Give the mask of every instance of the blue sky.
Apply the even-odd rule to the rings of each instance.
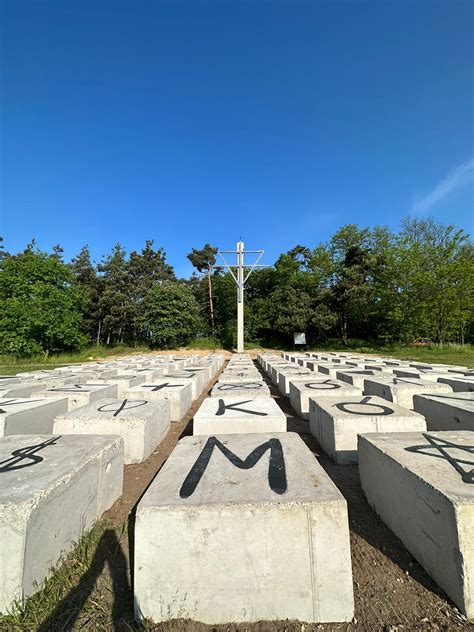
[[[68,259],[87,243],[97,261],[119,240],[128,250],[139,249],[147,238],[164,247],[179,276],[191,272],[185,254],[206,242],[231,249],[241,235],[249,248],[264,248],[266,264],[298,243],[314,247],[345,223],[386,224],[395,229],[405,215],[430,216],[472,231],[474,166],[473,131],[473,3],[469,0],[424,1],[204,2],[83,1],[35,2],[3,0],[1,7],[1,147],[0,230],[10,251],[20,250],[34,236],[42,249],[60,242]]]

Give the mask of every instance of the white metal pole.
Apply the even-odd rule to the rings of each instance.
[[[244,274],[244,243],[240,241],[237,244],[238,274],[237,281],[238,279],[237,298],[237,352],[241,354],[244,350]]]

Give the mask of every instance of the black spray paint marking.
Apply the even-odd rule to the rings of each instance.
[[[216,416],[221,416],[225,414],[226,410],[232,410],[246,413],[258,416],[268,416],[268,414],[263,412],[254,411],[246,409],[240,408],[238,406],[251,402],[253,400],[247,400],[226,405],[222,399],[219,399],[218,407],[218,411],[216,412]]]
[[[130,401],[126,399],[124,399],[118,408],[108,409],[106,408],[112,406],[116,406],[115,402],[102,405],[102,406],[97,409],[98,412],[114,412],[114,417],[118,416],[122,410],[128,410],[143,406],[147,404],[148,402],[144,400],[134,400]]]
[[[209,437],[204,447],[185,479],[180,489],[179,493],[181,498],[188,498],[193,494],[203,475],[207,467],[215,447],[217,447],[228,460],[237,468],[247,470],[253,468],[267,450],[270,450],[269,466],[268,471],[268,482],[271,490],[280,495],[286,492],[287,488],[286,470],[282,446],[279,440],[273,438],[259,446],[249,454],[244,461],[238,457],[215,437]]]
[[[370,397],[365,397],[359,402],[349,402],[337,403],[333,405],[339,410],[346,413],[357,415],[370,415],[387,416],[393,414],[395,411],[387,406],[371,402],[370,401]],[[349,406],[351,407],[362,406],[360,405],[368,406],[372,406],[382,411],[380,412],[369,412],[353,410],[349,410]]]
[[[0,462],[0,473],[22,469],[43,461],[43,458],[35,453],[51,445],[55,445],[60,436],[57,436],[47,440],[41,443],[12,451],[12,457]]]
[[[426,445],[412,446],[405,448],[407,451],[442,459],[448,462],[460,475],[463,482],[469,484],[474,484],[474,460],[467,460],[459,458],[455,458],[449,454],[448,450],[453,449],[464,451],[470,455],[474,455],[474,446],[466,446],[453,443],[445,439],[428,435],[423,433],[423,437],[427,440],[430,445]],[[461,464],[471,466],[471,469],[467,471],[461,467]]]
[[[144,385],[139,387],[142,388],[149,388],[153,391],[158,391],[163,389],[164,388],[169,388],[182,387],[186,385],[182,384],[178,384],[164,383],[166,384],[158,385]]]

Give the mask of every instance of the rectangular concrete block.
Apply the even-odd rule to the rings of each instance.
[[[440,376],[438,379],[438,383],[445,384],[450,386],[454,392],[474,392],[474,377],[457,377]]]
[[[193,435],[246,433],[287,432],[287,417],[272,398],[261,397],[251,398],[247,396],[243,397],[227,396],[221,398],[213,397],[204,400],[193,419]]]
[[[231,396],[243,398],[247,397],[252,399],[255,397],[270,397],[270,389],[263,381],[251,382],[229,383],[223,383],[217,382],[213,388],[210,394],[211,397],[224,397]]]
[[[287,370],[278,372],[278,387],[281,394],[285,397],[290,397],[290,382],[294,380],[308,380],[315,376],[314,372],[303,367],[299,366],[292,370]]]
[[[309,400],[311,396],[315,398],[333,396],[357,396],[362,394],[360,389],[356,387],[335,379],[320,377],[312,377],[308,380],[300,379],[290,381],[290,402],[293,409],[299,417],[309,420]]]
[[[364,390],[364,383],[367,378],[371,376],[378,377],[386,377],[391,378],[392,376],[388,373],[381,372],[369,369],[354,369],[356,370],[338,371],[336,373],[336,379],[359,388],[362,393]]]
[[[373,395],[378,396],[398,404],[403,407],[411,409],[414,407],[413,398],[414,394],[431,393],[447,393],[452,392],[452,388],[447,385],[416,378],[400,378],[396,377],[390,378],[380,378],[375,376],[372,378],[367,378],[364,382],[364,393],[367,395]]]
[[[473,433],[468,431],[440,432],[385,434],[367,434],[359,437],[359,469],[362,487],[370,505],[436,582],[470,620],[474,620],[474,541],[473,536],[474,514],[474,482],[472,466]]]
[[[140,463],[148,458],[165,437],[170,427],[170,404],[168,400],[164,399],[154,401],[107,398],[70,412],[59,415],[55,419],[53,433],[62,435],[71,434],[75,435],[84,434],[117,435],[123,438],[124,445],[124,458],[125,464]]]
[[[0,398],[0,437],[11,435],[26,434],[51,434],[53,431],[53,425],[55,417],[67,411],[68,407],[68,402],[67,398]]]
[[[179,443],[138,504],[135,531],[135,569],[134,578],[136,618],[158,622],[180,617],[215,625],[231,622],[275,621],[290,619],[311,622],[351,621],[353,614],[353,593],[346,501],[299,436],[294,433],[184,437]]]
[[[117,398],[123,398],[127,390],[144,382],[144,378],[142,375],[126,374],[121,374],[108,379],[102,379],[98,382],[96,379],[93,383],[99,383],[104,382],[104,384],[115,385],[117,386]]]
[[[248,381],[263,381],[263,377],[257,370],[247,371],[230,371],[224,370],[219,377],[219,382],[224,383],[236,383]]]
[[[149,401],[153,401],[163,399],[168,399],[170,403],[170,417],[172,422],[178,422],[184,417],[192,405],[192,387],[190,383],[166,378],[160,380],[156,380],[152,383],[141,384],[126,391],[126,399],[144,399]]]
[[[118,388],[116,384],[82,383],[77,384],[71,384],[55,387],[45,390],[36,392],[34,397],[61,398],[67,397],[68,401],[68,410],[70,411],[89,404],[100,399],[111,397],[116,397]]]
[[[467,430],[474,431],[474,393],[464,392],[459,392],[455,393],[418,395],[414,395],[414,409],[425,417],[428,430],[440,431],[445,430],[451,431],[456,430]]]
[[[183,383],[191,385],[192,395],[192,399],[195,400],[201,396],[202,390],[201,383],[202,385],[202,375],[198,374],[194,372],[188,372],[181,369],[174,371],[167,371],[163,377],[170,383]]]
[[[4,613],[13,606],[14,601],[21,601],[35,592],[49,574],[50,570],[102,513],[107,510],[122,493],[123,471],[123,443],[120,437],[87,436],[15,435],[0,439],[0,567],[0,612]]]
[[[357,446],[358,434],[373,432],[391,432],[426,431],[426,421],[422,415],[375,396],[345,396],[341,398],[326,398],[310,399],[310,431],[327,454],[338,464],[350,464],[358,462]]]

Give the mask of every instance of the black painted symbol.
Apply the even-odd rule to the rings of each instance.
[[[152,390],[153,391],[158,391],[163,389],[164,388],[170,388],[186,386],[183,384],[177,384],[165,383],[161,385],[143,385],[139,387],[142,388],[148,388]]]
[[[80,390],[84,392],[88,392],[87,388],[84,388],[84,386],[88,386],[90,385],[85,385],[76,384],[66,387],[55,387],[47,390],[50,390],[48,391],[61,392],[76,392]],[[94,386],[98,386],[96,385],[91,385]]]
[[[261,412],[240,408],[238,406],[251,402],[253,400],[247,400],[226,405],[222,399],[219,399],[218,408],[218,412],[217,410],[216,416],[221,416],[225,414],[226,410],[232,410],[246,413],[258,416],[267,416],[267,413]]]
[[[107,407],[116,406],[116,402],[109,403],[103,405],[96,410],[99,412],[114,412],[114,417],[118,416],[122,410],[128,410],[143,406],[147,404],[148,402],[144,400],[130,400],[124,399],[118,408],[107,409]]]
[[[279,440],[273,438],[260,445],[247,456],[244,461],[237,456],[216,438],[212,436],[207,441],[204,447],[185,479],[180,489],[179,493],[181,498],[188,498],[193,494],[203,475],[207,467],[215,447],[217,447],[228,460],[237,468],[247,470],[253,468],[262,457],[268,449],[270,453],[268,472],[268,482],[271,490],[280,495],[286,492],[287,488],[286,470],[282,446]]]
[[[378,403],[370,402],[370,397],[365,397],[359,402],[349,402],[337,403],[333,405],[340,411],[345,412],[349,414],[360,415],[370,415],[387,416],[393,414],[394,410],[388,407]],[[379,411],[366,412],[364,411],[350,410],[349,407],[361,406],[361,405],[374,407]]]
[[[336,384],[329,379],[319,382],[311,382],[304,385],[305,387],[314,390],[329,390],[338,389],[342,385]]]
[[[411,446],[404,449],[408,451],[445,460],[459,473],[463,482],[469,484],[474,484],[474,446],[459,445],[451,442],[446,439],[438,437],[434,437],[423,433],[423,437],[427,440],[430,445]],[[449,454],[448,450],[458,450],[466,452],[470,455],[473,455],[473,460],[468,460],[454,457]],[[471,466],[471,470],[466,471],[460,464]]]
[[[218,385],[218,390],[224,391],[241,390],[251,390],[262,387],[262,383],[243,383],[241,384],[222,384]]]
[[[5,460],[0,462],[0,473],[22,469],[43,461],[43,457],[36,454],[38,452],[51,445],[55,445],[60,436],[56,437],[53,437],[41,443],[12,451],[12,456]]]
[[[35,402],[44,401],[39,399],[38,400],[26,399],[18,399],[14,398],[6,401],[0,402],[0,414],[9,412],[2,409],[4,407],[16,405],[27,403],[27,404]]]

